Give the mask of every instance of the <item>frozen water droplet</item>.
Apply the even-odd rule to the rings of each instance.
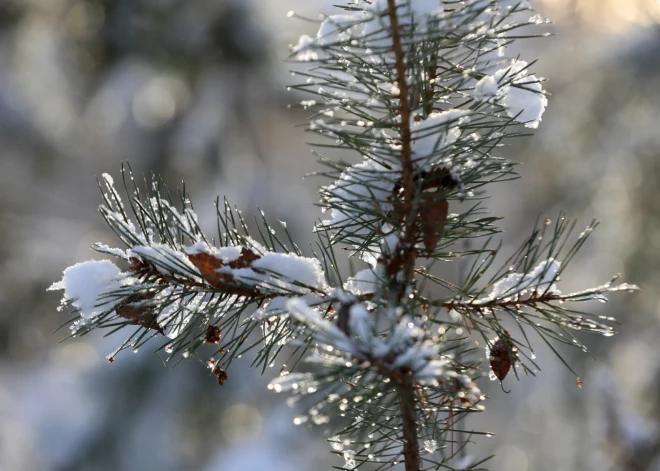
[[[343,444],[339,436],[333,436],[327,440],[331,443],[331,447],[336,451],[343,451]]]
[[[423,442],[424,448],[424,450],[429,453],[432,453],[436,451],[438,447],[437,444],[436,440],[426,440]]]
[[[540,14],[536,14],[529,18],[529,22],[534,24],[538,24],[549,23],[549,20],[545,18],[543,18]]]

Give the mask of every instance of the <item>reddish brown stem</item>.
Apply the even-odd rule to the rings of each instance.
[[[414,189],[412,154],[411,112],[409,100],[409,89],[406,77],[406,71],[405,56],[401,40],[400,28],[395,4],[395,0],[388,0],[388,12],[390,21],[392,37],[400,105],[399,113],[400,121],[401,151],[402,171],[403,209],[405,232],[403,238],[405,253],[409,254],[404,265],[407,285],[411,280],[414,274],[415,259],[414,250],[410,250],[416,243],[416,232],[415,223],[416,211],[413,211]]]
[[[550,292],[539,295],[536,294],[524,299],[494,300],[478,304],[472,304],[471,302],[463,303],[454,299],[448,301],[443,306],[449,310],[455,309],[458,310],[465,310],[469,309],[473,310],[482,311],[485,309],[499,308],[504,309],[518,308],[521,306],[533,306],[537,304],[548,303],[552,301],[562,300],[562,297]]]
[[[417,237],[415,219],[418,213],[413,206],[415,193],[415,185],[413,173],[412,153],[411,110],[409,100],[409,89],[406,77],[406,69],[405,56],[401,40],[401,33],[396,9],[395,0],[388,0],[388,12],[390,23],[395,61],[400,106],[399,110],[401,147],[403,206],[401,223],[404,229],[401,243],[401,247],[404,258],[402,266],[405,280],[402,284],[401,296],[412,281],[414,276],[416,256],[415,246]],[[420,471],[421,467],[417,429],[417,414],[414,387],[409,381],[405,380],[400,383],[399,394],[403,432],[403,451],[406,471]]]
[[[417,428],[417,413],[413,385],[406,382],[402,384],[399,393],[399,398],[401,410],[403,437],[404,441],[403,446],[404,462],[406,471],[421,471],[421,466]]]

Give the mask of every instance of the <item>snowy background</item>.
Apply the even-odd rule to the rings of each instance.
[[[94,256],[88,246],[97,241],[112,244],[114,238],[95,209],[100,200],[95,178],[105,172],[117,175],[120,161],[129,159],[137,173],[159,172],[173,188],[185,177],[201,220],[212,231],[215,194],[225,195],[248,214],[260,206],[271,218],[285,220],[300,242],[307,240],[318,209],[312,206],[318,181],[298,177],[317,168],[299,127],[306,114],[285,106],[299,98],[285,89],[290,77],[283,59],[301,33],[314,34],[314,26],[286,18],[289,9],[315,17],[335,2],[327,0],[0,0],[0,471],[159,470],[241,471],[329,469],[342,463],[320,439],[291,423],[295,413],[265,387],[268,381],[239,362],[231,366],[230,379],[220,388],[203,364],[190,360],[171,370],[147,349],[121,355],[111,365],[105,358],[123,338],[96,335],[58,345],[65,333],[53,333],[67,318],[55,310],[59,294],[44,291],[68,265]],[[467,426],[496,432],[471,447],[475,457],[498,453],[490,467],[520,471],[660,470],[660,304],[655,290],[660,283],[660,65],[660,4],[655,0],[537,0],[540,12],[554,20],[555,37],[525,43],[524,59],[540,58],[533,71],[549,80],[545,88],[553,95],[536,137],[513,144],[509,156],[522,162],[523,180],[493,189],[492,213],[507,216],[503,226],[510,247],[520,242],[540,213],[553,217],[564,207],[586,224],[594,217],[604,221],[581,256],[563,276],[562,284],[577,289],[598,284],[620,271],[645,291],[595,308],[622,321],[619,336],[585,339],[599,361],[568,349],[563,352],[582,377],[583,388],[577,389],[574,377],[548,351],[538,350],[542,374],[506,385],[514,391],[507,397],[494,382],[479,385],[492,396],[482,417],[469,419]]]

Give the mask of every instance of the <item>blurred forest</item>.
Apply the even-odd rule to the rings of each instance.
[[[239,471],[329,469],[342,463],[320,439],[291,423],[295,412],[265,388],[269,378],[248,369],[249,359],[233,364],[229,380],[220,388],[203,363],[189,360],[172,369],[148,348],[119,355],[112,365],[105,358],[123,341],[123,334],[102,338],[102,333],[61,343],[67,329],[53,333],[68,317],[55,311],[58,295],[45,291],[67,265],[93,257],[89,247],[94,241],[116,242],[95,209],[101,200],[94,177],[106,172],[117,176],[121,161],[129,160],[137,174],[160,173],[173,189],[185,178],[203,226],[215,230],[214,195],[225,195],[249,216],[262,208],[271,220],[285,220],[302,247],[311,237],[318,180],[299,177],[317,168],[299,125],[306,113],[286,106],[301,98],[288,91],[287,45],[316,29],[285,17],[290,9],[315,18],[337,1],[325,0],[0,0],[0,417],[0,471],[168,470]],[[478,458],[498,453],[489,466],[498,471],[660,470],[660,302],[655,290],[660,283],[660,22],[660,3],[656,0],[535,0],[539,11],[555,22],[547,28],[557,36],[517,44],[526,59],[540,58],[533,70],[546,78],[551,103],[535,136],[512,144],[506,156],[521,162],[522,180],[495,188],[490,204],[493,214],[504,216],[505,251],[520,242],[539,215],[554,217],[564,208],[586,225],[593,217],[604,222],[561,282],[576,289],[605,282],[618,272],[644,291],[598,307],[600,314],[618,318],[621,332],[613,338],[585,338],[598,361],[579,351],[561,350],[584,382],[579,389],[572,374],[546,349],[537,350],[542,373],[506,384],[514,391],[507,396],[485,378],[480,387],[491,395],[485,412],[465,425],[495,432],[493,438],[478,438],[468,453]]]

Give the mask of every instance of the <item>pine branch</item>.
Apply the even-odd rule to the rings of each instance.
[[[316,174],[332,181],[321,189],[320,206],[331,215],[316,226],[315,258],[305,257],[284,227],[284,238],[263,217],[254,219],[261,242],[254,240],[240,211],[217,199],[217,241],[202,234],[189,198],[182,190],[178,204],[157,176],[139,190],[130,171],[121,170],[127,198],[123,201],[108,174],[102,177],[102,217],[126,247],[94,246],[97,251],[117,259],[122,268],[107,260],[85,262],[66,269],[62,280],[50,288],[64,291],[62,307],[76,312],[71,336],[82,335],[96,328],[131,331],[118,351],[159,339],[169,360],[179,355],[203,359],[220,385],[227,380],[227,369],[235,358],[248,353],[262,372],[284,354],[281,376],[270,383],[269,390],[292,393],[294,402],[307,410],[293,422],[321,425],[341,416],[329,441],[350,470],[371,462],[378,471],[404,462],[406,471],[456,469],[459,454],[478,431],[464,430],[464,417],[484,409],[477,382],[489,368],[492,379],[504,380],[511,371],[535,375],[534,348],[529,332],[535,332],[570,369],[555,346],[558,342],[587,350],[574,331],[613,335],[613,320],[576,309],[576,302],[605,301],[609,293],[638,287],[615,281],[569,294],[560,291],[560,277],[597,224],[593,223],[572,243],[568,242],[575,225],[561,214],[553,227],[549,219],[535,227],[519,249],[504,261],[496,262],[502,244],[494,243],[499,218],[487,213],[487,192],[491,185],[516,179],[515,164],[498,155],[508,140],[528,135],[519,127],[537,128],[547,102],[541,80],[530,72],[532,63],[495,54],[524,36],[517,29],[535,23],[517,15],[528,7],[526,0],[474,0],[438,3],[433,0],[361,0],[322,20],[316,37],[303,36],[293,48],[294,58],[306,64],[298,73],[306,82],[291,87],[308,95],[299,105],[312,113],[308,129],[320,138],[316,148],[349,151],[361,159],[359,163],[334,162],[314,150],[324,170]],[[340,270],[339,248],[368,266],[348,276]],[[437,268],[457,260],[467,268],[459,281],[445,279]],[[484,339],[490,365],[480,364],[473,338]]]

